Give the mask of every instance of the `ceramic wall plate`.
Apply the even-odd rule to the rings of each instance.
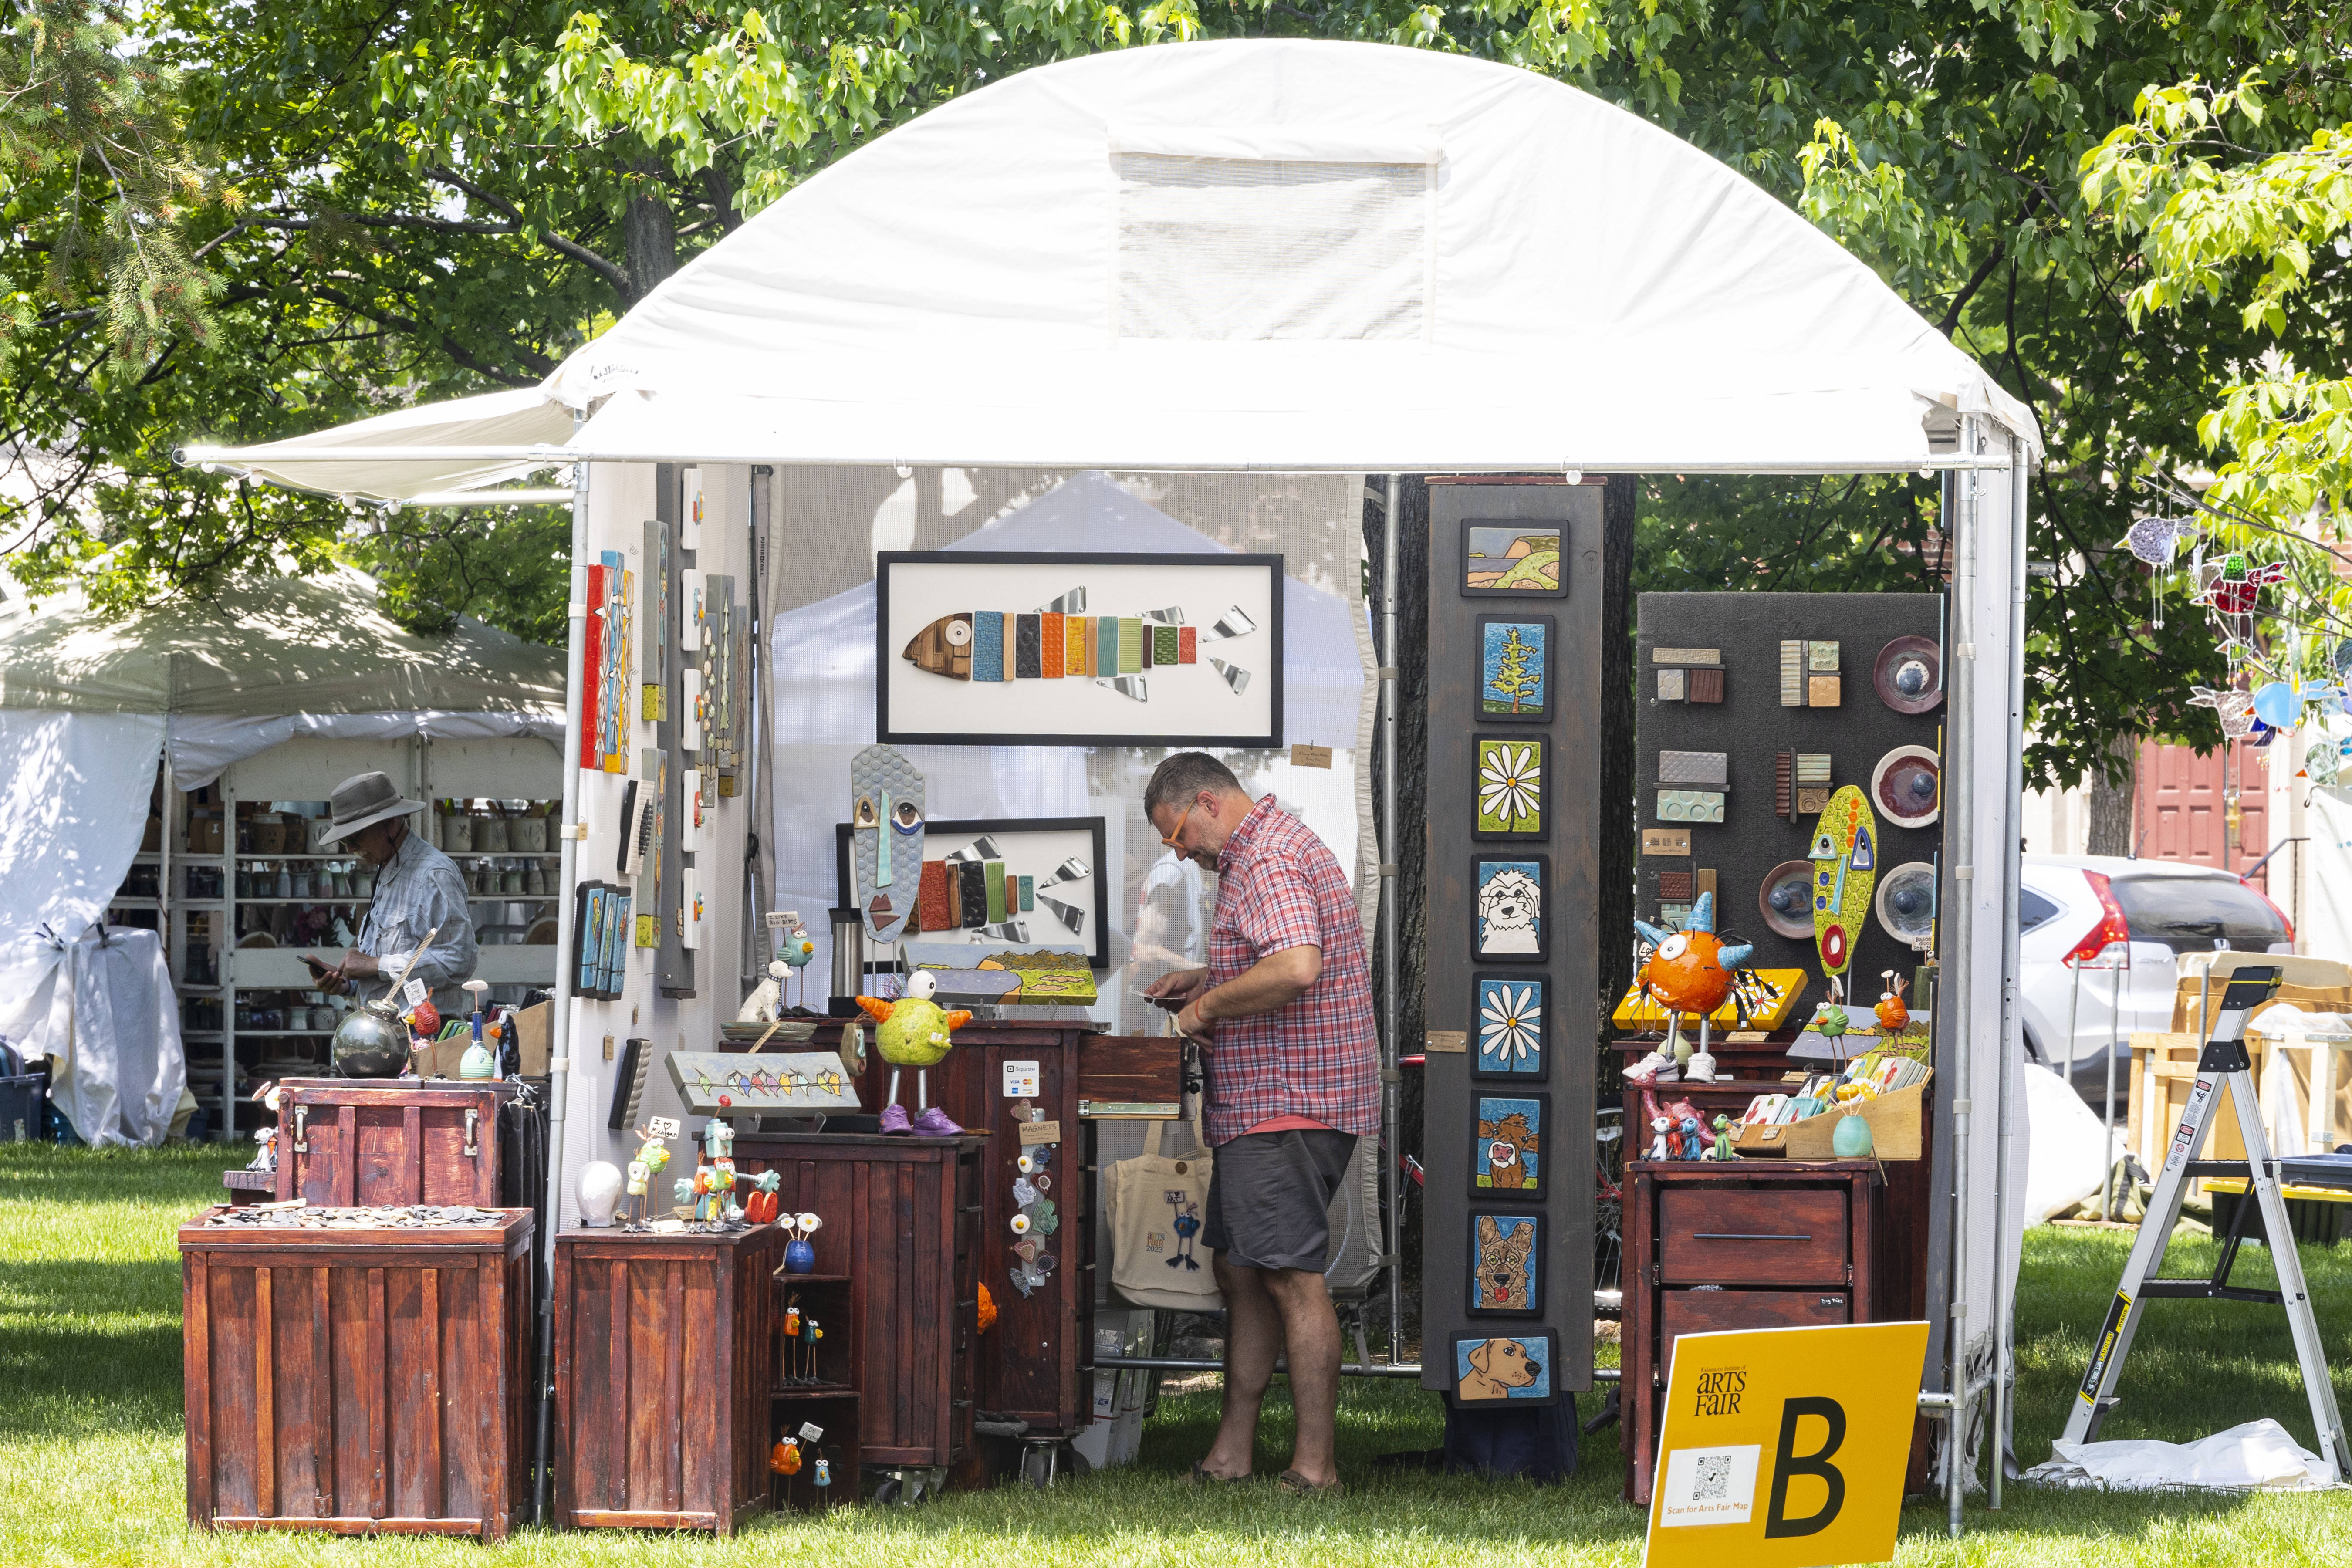
[[[1940,763],[1934,751],[1922,745],[1906,745],[1888,752],[1877,763],[1873,772],[1870,794],[1871,804],[1893,826],[1916,829],[1933,826],[1940,817]]]
[[[1936,910],[1937,874],[1931,863],[1915,861],[1897,866],[1879,881],[1874,896],[1874,912],[1881,926],[1899,942],[1916,948],[1925,943],[1932,931]]]
[[[1758,900],[1759,913],[1772,931],[1786,938],[1810,941],[1814,934],[1811,909],[1814,866],[1810,860],[1790,860],[1775,866],[1759,883]]]
[[[1882,702],[1892,710],[1906,714],[1919,714],[1932,710],[1943,701],[1939,647],[1934,638],[1912,634],[1891,640],[1878,652],[1874,668],[1874,687]]]

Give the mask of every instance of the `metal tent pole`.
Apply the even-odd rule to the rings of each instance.
[[[1402,1355],[1402,1208],[1406,1196],[1402,1167],[1398,967],[1402,958],[1399,938],[1399,839],[1396,823],[1400,675],[1397,638],[1402,514],[1400,477],[1391,473],[1387,479],[1383,532],[1381,658],[1381,742],[1383,771],[1380,853],[1381,866],[1380,940],[1384,953],[1381,1037],[1382,1177],[1389,1194],[1386,1242],[1391,1363],[1400,1363]]]
[[[1949,1534],[1960,1534],[1968,1415],[1967,1342],[1970,1051],[1974,896],[1976,718],[1976,653],[1979,533],[1979,484],[1972,473],[1957,480],[1958,549],[1953,587],[1950,752],[1946,801],[1958,796],[1948,836],[1955,891],[1944,929],[1948,958],[1937,1001],[1946,1016],[1953,1080],[1949,1102],[1952,1122],[1952,1256],[1948,1323],[1948,1390],[1952,1399],[1946,1437],[1945,1473]],[[1963,451],[1974,451],[1978,420],[1963,418]]]
[[[539,1404],[533,1472],[533,1519],[541,1524],[546,1521],[553,1338],[551,1280],[554,1237],[560,1227],[570,1060],[573,966],[558,961],[551,1026],[550,1121],[544,1208],[548,1222],[541,1237],[539,1373],[535,1393]],[[565,738],[562,757],[562,809],[561,821],[557,954],[572,951],[578,843],[585,833],[581,822],[579,746],[583,722],[584,629],[589,609],[586,600],[589,464],[584,461],[573,465],[565,696]],[[575,432],[585,417],[575,415]]]
[[[2018,1007],[2020,929],[2018,862],[2022,836],[2023,668],[2028,544],[2023,443],[2011,433],[2009,506],[2010,610],[2007,647],[2008,716],[2006,741],[2006,827],[2001,848],[2003,906],[2002,1016],[1999,1049],[1993,1275],[1994,1361],[1990,1391],[1989,1506],[2000,1509],[2008,1447],[2007,1429],[2012,1408],[2011,1389],[2013,1336],[2007,1227],[2013,1179],[2013,1091],[2021,1026]]]

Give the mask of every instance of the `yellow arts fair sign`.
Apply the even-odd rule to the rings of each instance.
[[[1818,1568],[1826,1564],[1887,1562],[1892,1558],[1927,1341],[1925,1321],[1685,1334],[1675,1343],[1652,1501],[1644,1568]]]

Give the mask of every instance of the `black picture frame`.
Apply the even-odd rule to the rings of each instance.
[[[1089,879],[1094,940],[1088,956],[1089,967],[1098,971],[1109,969],[1108,875],[1105,869],[1107,856],[1107,819],[1101,816],[1055,818],[930,820],[925,823],[926,847],[936,838],[964,835],[1012,836],[1026,832],[1087,832],[1091,837],[1093,874]],[[855,909],[850,857],[853,824],[836,823],[836,907]],[[902,941],[919,942],[942,933],[919,932],[902,933]],[[1026,943],[1038,948],[1056,945],[1049,941]]]
[[[1559,634],[1556,616],[1538,614],[1516,615],[1478,615],[1473,647],[1476,664],[1474,684],[1479,708],[1472,721],[1481,725],[1513,724],[1549,724],[1555,716],[1557,682],[1555,652]],[[1543,643],[1537,668],[1541,700],[1533,706],[1522,706],[1518,710],[1491,707],[1501,700],[1488,690],[1488,651],[1489,627],[1534,625],[1543,628]]]
[[[1549,857],[1542,853],[1498,851],[1474,857],[1470,869],[1470,957],[1475,963],[1548,963],[1552,917],[1549,910],[1551,893]],[[1520,939],[1508,934],[1520,925],[1518,912],[1508,908],[1497,896],[1492,925],[1507,945],[1488,946],[1489,908],[1488,883],[1505,873],[1486,871],[1489,866],[1516,869],[1530,865],[1535,868],[1532,876],[1536,896],[1532,947],[1517,946]],[[1526,890],[1514,888],[1507,892],[1523,900]]]
[[[1465,1313],[1477,1318],[1541,1318],[1546,1310],[1548,1216],[1542,1210],[1513,1210],[1475,1202],[1466,1215],[1464,1301]],[[1522,1254],[1519,1250],[1522,1227],[1532,1227]],[[1523,1288],[1525,1304],[1505,1304],[1517,1300]]]
[[[1526,731],[1509,731],[1494,734],[1476,734],[1472,737],[1471,822],[1470,837],[1474,843],[1535,844],[1548,842],[1550,829],[1551,776],[1556,770],[1549,735]],[[1486,755],[1488,747],[1533,747],[1537,752],[1537,776],[1535,784],[1535,826],[1529,829],[1493,829],[1481,825],[1482,806],[1489,782],[1486,776]]]
[[[1555,1133],[1549,1093],[1534,1089],[1517,1089],[1488,1084],[1471,1096],[1471,1157],[1468,1177],[1474,1199],[1480,1202],[1545,1203],[1551,1189]],[[1518,1103],[1531,1101],[1535,1115],[1532,1128],[1514,1129],[1509,1124],[1513,1118],[1526,1116]],[[1492,1158],[1491,1147],[1498,1142],[1511,1147],[1512,1159],[1500,1164]],[[1514,1174],[1515,1165],[1521,1184],[1513,1187],[1501,1184]],[[1528,1156],[1534,1157],[1529,1177]]]
[[[1553,1329],[1537,1329],[1529,1331],[1492,1334],[1475,1331],[1458,1331],[1449,1336],[1445,1398],[1454,1408],[1485,1410],[1504,1407],[1540,1407],[1557,1405],[1560,1399],[1559,1333]],[[1514,1374],[1507,1364],[1513,1360],[1533,1360],[1542,1371],[1542,1394],[1518,1393],[1509,1387]],[[1505,1352],[1505,1366],[1497,1367],[1491,1352],[1480,1360],[1479,1351],[1498,1342],[1518,1344],[1522,1354],[1516,1359]],[[1500,1387],[1506,1391],[1498,1394],[1475,1398],[1465,1391],[1473,1388]],[[1474,1385],[1469,1373],[1481,1373],[1481,1381]]]
[[[1550,975],[1538,970],[1474,970],[1471,978],[1471,1028],[1465,1047],[1469,1078],[1482,1084],[1541,1085],[1548,1080],[1552,995]],[[1498,1039],[1498,1059],[1505,1056],[1529,1063],[1520,1068],[1486,1066],[1490,995],[1496,1009],[1513,1019],[1523,1017],[1532,992],[1533,1024],[1519,1022],[1513,1039]],[[1496,1025],[1498,1037],[1509,1026]]]
[[[1060,552],[879,552],[876,559],[876,689],[877,742],[886,744],[1195,747],[1278,749],[1284,744],[1284,556],[1265,553]],[[1100,732],[986,732],[917,730],[898,725],[893,717],[892,694],[902,661],[890,629],[893,572],[909,564],[945,564],[979,571],[994,566],[1026,565],[1209,568],[1266,574],[1267,622],[1256,629],[1270,655],[1262,672],[1254,668],[1251,677],[1268,682],[1268,730],[1262,733],[1239,731],[1202,734],[1144,730],[1106,730]],[[1017,613],[1034,606],[982,605],[972,608],[1001,608]],[[1211,655],[1203,647],[1198,662],[1205,667]]]
[[[1465,519],[1461,524],[1464,582],[1458,586],[1461,596],[1472,598],[1517,599],[1565,598],[1568,592],[1567,568],[1569,523],[1564,520],[1548,521],[1497,519]],[[1551,587],[1518,587],[1473,586],[1469,582],[1471,562],[1479,558],[1474,547],[1475,536],[1479,530],[1503,530],[1524,536],[1549,532],[1558,539],[1556,582]]]

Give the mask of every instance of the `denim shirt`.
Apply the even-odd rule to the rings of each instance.
[[[354,946],[377,958],[383,971],[378,977],[354,983],[361,1001],[383,996],[409,952],[428,931],[440,928],[432,944],[422,954],[410,975],[430,986],[436,1006],[446,1017],[464,1015],[470,998],[458,987],[476,972],[478,948],[463,878],[455,863],[411,830],[389,861],[376,871],[373,896]]]

